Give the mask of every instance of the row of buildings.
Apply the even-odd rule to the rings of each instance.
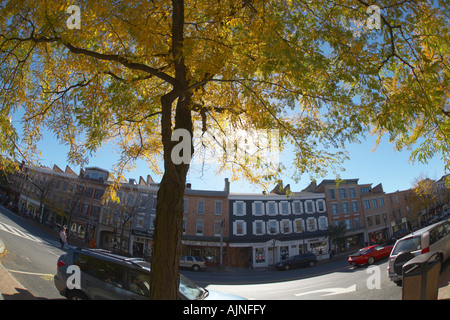
[[[426,204],[417,197],[412,189],[385,194],[381,185],[360,184],[358,179],[349,179],[340,181],[324,180],[318,184],[313,182],[305,189],[299,192],[291,191],[289,185],[284,187],[279,183],[271,192],[253,193],[230,193],[230,182],[225,178],[223,191],[195,190],[187,183],[184,200],[182,255],[203,256],[211,264],[222,264],[230,266],[246,266],[251,258],[255,267],[266,267],[297,254],[309,251],[316,253],[321,259],[326,259],[332,251],[338,253],[353,250],[372,243],[382,243],[403,230],[410,230],[419,226],[444,205],[449,202],[448,191],[443,178],[437,182],[439,194]],[[84,168],[78,175],[68,165],[64,171],[56,165],[52,168],[24,166],[21,172],[9,175],[2,189],[17,207],[19,213],[56,229],[63,225],[68,225],[71,239],[88,243],[100,248],[112,249],[137,256],[150,257],[156,211],[158,185],[148,176],[121,182],[116,193],[121,202],[104,201],[104,196],[111,184],[108,171],[97,167]],[[338,239],[330,237],[329,229],[334,226],[346,226]]]

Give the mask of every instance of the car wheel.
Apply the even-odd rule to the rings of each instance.
[[[290,265],[286,264],[284,267],[284,271],[285,269],[286,271],[290,269]]]
[[[309,264],[310,267],[312,267],[316,264],[315,263],[314,261],[310,261]]]
[[[82,292],[80,291],[72,291],[67,295],[67,299],[70,300],[88,300],[87,296]]]
[[[374,257],[369,257],[368,262],[367,261],[368,265],[372,265],[373,264],[375,260]]]
[[[413,258],[414,258],[414,255],[412,253],[408,252],[403,252],[398,255],[397,256],[394,261],[394,271],[397,275],[402,276],[402,269],[404,264]]]
[[[197,265],[193,265],[192,268],[192,270],[196,272],[200,270],[200,267]]]

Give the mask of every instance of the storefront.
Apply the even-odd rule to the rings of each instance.
[[[130,250],[133,256],[137,257],[141,257],[145,259],[150,259],[152,250],[153,230],[147,229],[149,230],[144,230],[132,229],[131,244]]]
[[[244,246],[251,248],[253,263],[254,268],[262,267],[270,267],[281,261],[288,259],[293,256],[307,252],[312,252],[317,256],[319,260],[327,259],[329,257],[328,252],[328,237],[318,237],[316,238],[310,238],[299,240],[282,241],[274,239],[263,243],[233,244],[229,246],[236,247]],[[244,265],[248,264],[248,257],[241,257],[245,261],[241,261],[240,265]]]
[[[388,238],[388,230],[389,229],[385,228],[380,230],[369,232],[368,235],[369,245],[380,244],[387,242]]]

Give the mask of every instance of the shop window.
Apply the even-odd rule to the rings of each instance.
[[[281,246],[280,249],[280,259],[283,260],[287,260],[289,257],[289,247],[287,246]]]
[[[259,264],[261,263],[265,263],[265,248],[255,248],[255,263]]]

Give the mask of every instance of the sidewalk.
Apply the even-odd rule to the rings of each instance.
[[[0,300],[33,300],[36,298],[32,294],[17,281],[3,266],[0,261]]]

